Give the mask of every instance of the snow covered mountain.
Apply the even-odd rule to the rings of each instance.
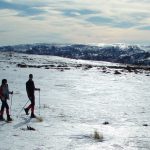
[[[48,55],[58,56],[76,59],[92,60],[105,61],[111,62],[128,64],[139,65],[150,65],[150,47],[148,46],[131,45],[123,44],[90,44],[86,45],[82,44],[74,44],[70,45],[66,44],[47,44],[43,43],[45,44],[32,44],[22,45],[10,46],[6,46],[0,47],[0,51],[12,51],[25,53],[29,54]]]
[[[0,150],[82,150],[150,150],[150,118],[150,99],[149,101],[150,93],[150,82],[148,82],[150,77],[150,71],[141,69],[134,71],[121,68],[115,69],[121,64],[112,63],[108,62],[80,60],[52,56],[38,55],[31,55],[18,53],[0,52],[0,75],[1,79],[6,78],[8,81],[9,89],[14,91],[13,97],[10,96],[8,103],[11,108],[11,117],[14,119],[12,123],[0,122]],[[34,76],[35,86],[41,89],[40,96],[38,91],[35,91],[35,97],[36,103],[35,110],[35,114],[39,115],[43,118],[43,122],[37,122],[37,120],[25,115],[24,111],[20,111],[28,100],[26,92],[25,84],[31,72]],[[99,133],[100,137],[103,137],[101,141],[95,138],[94,134],[96,130]],[[22,68],[17,64],[25,64]],[[115,74],[118,70],[122,74]],[[6,118],[6,114],[4,111],[4,118]],[[31,127],[36,130],[31,130]],[[110,68],[111,66],[115,68]]]

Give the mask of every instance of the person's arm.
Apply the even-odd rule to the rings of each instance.
[[[13,91],[9,91],[9,86],[8,88],[8,92],[9,94],[13,94]],[[8,86],[8,85],[7,84],[7,86]]]
[[[6,88],[7,91],[7,95],[6,97],[9,101],[9,94],[13,94],[13,91],[9,91],[9,87],[7,83],[6,87],[7,89]]]
[[[29,92],[28,87],[28,83],[26,83],[26,89],[27,95],[29,98]]]
[[[40,88],[35,88],[35,90],[40,91]]]
[[[3,95],[3,91],[1,86],[0,88],[0,98],[1,100],[5,100],[5,97]]]
[[[9,91],[9,87],[7,83],[7,93],[9,94],[13,94],[13,91]]]
[[[40,88],[35,88],[34,82],[33,81],[34,89],[35,90],[40,91]]]

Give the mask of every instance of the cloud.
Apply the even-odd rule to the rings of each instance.
[[[150,37],[150,29],[149,31],[150,23],[150,7],[149,0],[106,0],[88,0],[84,1],[78,0],[17,0],[0,0],[0,16],[1,22],[0,26],[1,32],[0,39],[0,43],[8,43],[12,41],[17,43],[25,43],[30,41],[35,42],[46,41],[44,42],[50,41],[59,42],[63,41],[72,42],[81,42],[85,43],[90,42],[107,42],[139,41],[147,41]]]
[[[139,27],[140,30],[149,30],[150,32],[150,26],[142,26],[144,27]]]
[[[34,16],[30,18],[32,19],[30,20],[37,20],[42,21],[46,19],[44,16]]]
[[[9,31],[5,29],[4,30],[0,30],[0,33],[4,33]]]
[[[35,7],[29,5],[23,4],[19,4],[5,1],[1,1],[0,4],[0,9],[5,9],[16,10],[14,11],[18,12],[18,16],[30,16],[42,14],[47,12],[46,11],[41,9],[38,7],[37,6]]]
[[[81,14],[81,16],[86,15],[96,14],[98,12],[93,10],[87,9],[63,9],[58,11],[62,11],[62,15],[70,17],[80,16]]]
[[[115,27],[124,28],[133,28],[135,25],[136,24],[132,22],[122,21],[120,22],[116,22],[112,25]]]
[[[113,21],[113,19],[101,16],[93,16],[95,17],[91,17],[85,20],[87,20],[87,21],[97,25],[112,25]]]
[[[94,16],[96,17],[91,17],[87,19],[87,21],[93,24],[98,25],[108,26],[118,28],[116,27],[121,28],[130,28],[135,26],[135,23],[129,21],[119,20],[115,19],[117,18],[109,18],[102,16]]]
[[[40,9],[34,8],[28,8],[24,10],[21,10],[18,15],[19,16],[33,16],[40,15],[45,13],[46,12]]]

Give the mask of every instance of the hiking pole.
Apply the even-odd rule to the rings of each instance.
[[[41,108],[40,104],[41,106],[40,101],[40,89],[39,92],[39,117],[40,115],[40,106]]]
[[[20,114],[29,101],[28,99],[27,101],[18,114],[17,117],[18,118]]]

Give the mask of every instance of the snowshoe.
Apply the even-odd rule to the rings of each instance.
[[[24,110],[27,116],[28,114],[29,116],[29,111],[28,113],[29,109],[27,108],[24,109]]]
[[[11,115],[7,115],[7,122],[9,122],[13,120],[10,116]]]
[[[31,118],[36,118],[35,114],[31,113],[30,119]]]
[[[2,117],[4,116],[0,116],[0,121],[4,121],[6,120]]]

